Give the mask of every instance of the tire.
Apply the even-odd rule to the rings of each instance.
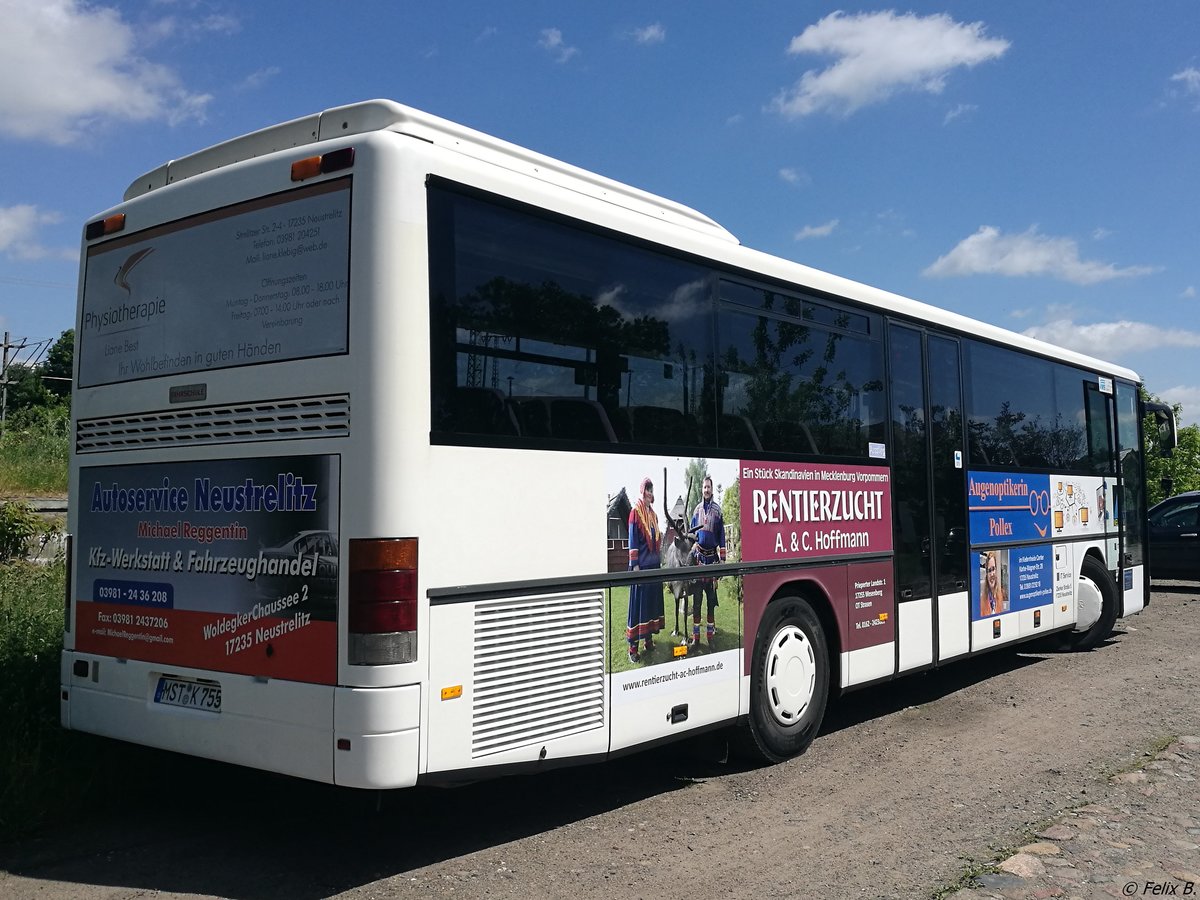
[[[758,628],[751,667],[750,707],[747,719],[739,728],[738,745],[744,754],[769,762],[779,762],[803,754],[819,731],[829,695],[830,666],[826,638],[817,615],[806,600],[796,597],[783,597],[768,605]]]
[[[1112,633],[1116,621],[1118,600],[1115,583],[1104,565],[1094,556],[1089,555],[1084,558],[1076,589],[1077,593],[1088,592],[1094,603],[1097,597],[1100,604],[1100,613],[1095,622],[1085,629],[1068,633],[1064,640],[1066,648],[1073,651],[1086,651],[1095,648]]]

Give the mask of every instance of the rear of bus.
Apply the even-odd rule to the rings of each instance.
[[[61,702],[61,720],[67,728],[322,781],[361,787],[400,787],[417,780],[425,610],[418,606],[415,510],[405,508],[406,473],[418,473],[428,434],[428,347],[423,192],[405,196],[405,137],[371,131],[370,107],[354,121],[314,115],[220,145],[151,172],[131,185],[124,202],[86,224],[81,272],[69,527],[72,537]]]

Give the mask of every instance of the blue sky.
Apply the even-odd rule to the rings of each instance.
[[[1200,420],[1200,3],[1037,0],[854,5],[815,2],[531,3],[297,2],[0,0],[0,161],[0,325],[16,338],[51,339],[73,325],[80,225],[119,200],[130,180],[167,160],[256,128],[355,100],[388,97],[693,206],[723,224],[745,244],[1121,363],[1141,372],[1151,392],[1184,405],[1184,423]]]

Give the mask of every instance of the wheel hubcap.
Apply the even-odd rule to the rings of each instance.
[[[773,716],[781,725],[790,726],[797,724],[809,706],[814,696],[817,670],[813,648],[805,633],[797,627],[789,625],[776,632],[766,662],[766,685],[770,708]]]
[[[1084,632],[1099,620],[1103,605],[1103,596],[1098,585],[1084,575],[1078,579],[1076,589],[1077,611],[1077,619],[1075,630]]]

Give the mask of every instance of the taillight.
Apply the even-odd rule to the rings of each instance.
[[[417,615],[417,540],[412,538],[397,539],[353,539],[349,541],[348,661],[352,665],[380,665],[412,662],[416,659]]]

